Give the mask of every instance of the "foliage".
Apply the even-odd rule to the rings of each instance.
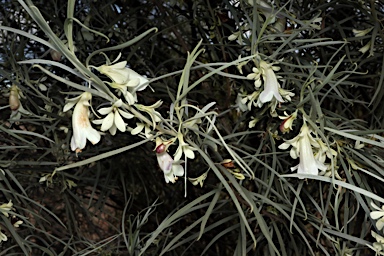
[[[1,255],[293,255],[384,255],[383,230],[384,179],[383,132],[384,113],[382,107],[384,73],[383,69],[384,7],[381,2],[344,0],[330,1],[174,1],[43,1],[2,1],[1,15],[0,124],[0,239]]]

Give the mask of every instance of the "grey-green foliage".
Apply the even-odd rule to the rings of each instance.
[[[20,1],[5,1],[1,4],[0,65],[0,168],[0,204],[13,201],[13,214],[25,223],[15,228],[11,218],[1,214],[0,230],[9,238],[0,244],[0,255],[249,255],[366,255],[372,252],[366,245],[375,241],[370,232],[381,234],[370,215],[373,200],[380,207],[383,203],[383,111],[382,105],[384,73],[383,69],[384,7],[380,1],[203,1]],[[99,119],[97,110],[117,100],[120,96],[104,82],[109,79],[91,68],[105,64],[107,58],[113,61],[119,54],[132,70],[151,78],[150,88],[138,93],[140,107],[126,104],[124,108],[136,117],[129,120],[127,132],[112,136],[106,131],[98,145],[88,145],[78,156],[69,149],[72,133],[71,112],[62,112],[67,98],[73,98],[85,90],[92,94],[93,119]],[[325,144],[327,170],[317,177],[294,173],[289,169],[300,162],[279,145],[298,135],[304,123],[310,128],[314,137]],[[152,139],[158,135],[170,139],[181,136],[194,151],[194,159],[182,158],[187,177],[196,178],[202,186],[194,186],[182,176],[175,184],[165,183],[162,171],[158,167]],[[295,95],[279,104],[275,101],[259,104],[260,92],[265,89],[266,75],[260,75],[260,87],[255,88],[255,79],[246,76],[274,63],[274,71],[282,88]],[[15,85],[20,91],[20,101],[24,110],[13,121],[8,99],[16,92]],[[288,134],[279,130],[282,121],[278,116],[290,115],[297,110],[297,118]],[[152,134],[148,137],[142,132],[136,137],[130,133],[136,126],[136,121],[151,126]],[[159,120],[142,110],[162,99]],[[62,55],[60,61],[51,61],[52,49]],[[171,156],[176,150],[176,144],[169,147]]]

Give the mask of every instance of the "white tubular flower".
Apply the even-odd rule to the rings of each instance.
[[[193,151],[196,150],[196,149],[192,147],[188,144],[184,142],[183,134],[179,133],[178,134],[177,138],[178,136],[179,145],[174,155],[176,161],[180,160],[183,153],[187,158],[194,159],[195,157],[195,155]]]
[[[280,130],[283,134],[288,132],[294,129],[292,127],[294,121],[297,117],[297,112],[298,112],[297,110],[290,115],[289,115],[285,112],[284,111],[285,116],[279,116],[279,118],[283,120],[279,127]]]
[[[3,241],[7,241],[7,236],[3,233],[1,232],[1,228],[0,230],[0,243]]]
[[[117,129],[122,132],[126,131],[126,124],[123,119],[122,116],[127,119],[131,119],[135,116],[131,114],[120,109],[123,103],[121,99],[120,99],[114,103],[111,107],[102,108],[98,110],[99,114],[106,115],[105,119],[95,120],[92,122],[96,124],[101,124],[101,128],[100,129],[101,131],[105,131],[109,130],[109,131],[111,135],[115,135],[117,130]]]
[[[299,135],[294,138],[290,140],[286,141],[277,148],[279,148],[284,150],[291,146],[290,155],[293,159],[300,158],[300,163],[296,166],[291,168],[292,172],[297,169],[299,174],[305,174],[318,175],[319,169],[324,171],[328,168],[326,166],[315,158],[313,153],[312,146],[318,148],[319,146],[318,144],[311,135],[311,132],[305,122],[301,128]]]
[[[10,212],[12,210],[13,204],[11,199],[7,204],[4,204],[0,205],[0,213],[1,213],[7,217],[9,217],[9,213],[7,212]]]
[[[258,104],[260,108],[263,103],[270,102],[274,97],[277,101],[281,102],[285,102],[284,101],[279,91],[280,85],[274,72],[275,71],[277,71],[281,68],[277,67],[273,67],[273,64],[269,64],[261,59],[260,64],[260,68],[264,83],[264,90],[260,93]]]
[[[89,102],[92,98],[92,94],[88,92],[84,92],[79,96],[75,98],[66,100],[69,102],[64,106],[63,112],[65,112],[72,108],[75,104],[75,107],[72,116],[73,135],[71,141],[71,147],[72,151],[76,151],[76,153],[81,152],[85,148],[87,139],[94,145],[100,141],[101,137],[98,131],[93,128],[89,120],[89,106],[90,106]]]
[[[175,183],[178,178],[178,176],[183,176],[184,174],[184,170],[183,166],[178,163],[178,161],[174,161],[171,156],[167,153],[167,148],[174,142],[172,141],[163,141],[161,138],[157,137],[156,140],[156,147],[155,149],[158,162],[159,165],[161,169],[164,173],[164,177],[167,184],[168,183],[170,182]]]
[[[375,220],[377,220],[376,222],[376,226],[378,230],[382,230],[382,229],[384,226],[384,204],[381,208],[375,204],[371,201],[371,206],[378,211],[373,211],[370,213],[370,217]]]
[[[126,84],[129,78],[129,72],[127,67],[126,69],[127,61],[123,61],[111,65],[107,65],[105,64],[99,67],[93,67],[96,69],[101,73],[107,76],[114,82],[118,84]]]

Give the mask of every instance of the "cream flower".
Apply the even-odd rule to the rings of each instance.
[[[151,127],[150,129],[149,125],[142,123],[136,123],[136,125],[137,127],[131,130],[131,134],[134,135],[136,135],[140,133],[144,128],[144,134],[146,138],[152,137],[151,136],[150,131],[151,133]]]
[[[107,65],[105,64],[99,67],[93,67],[101,73],[107,76],[114,82],[118,84],[124,84],[128,82],[129,76],[129,72],[127,67],[126,69],[127,61],[122,61],[111,65]]]
[[[376,252],[376,255],[384,255],[384,237],[383,237],[379,235],[373,231],[371,231],[371,235],[376,239],[376,242],[373,243],[372,246],[368,244],[366,245],[370,248]]]
[[[254,91],[252,94],[248,95],[247,95],[243,98],[242,98],[240,102],[243,105],[244,105],[248,102],[247,106],[246,104],[248,110],[251,110],[252,106],[257,106],[257,100],[260,94],[260,91]],[[244,106],[242,106],[241,107],[242,108],[244,109]],[[240,107],[240,103],[239,105],[239,107]]]
[[[134,117],[134,115],[120,109],[121,105],[123,104],[121,99],[120,99],[114,103],[111,107],[102,108],[98,110],[99,114],[106,115],[105,119],[95,120],[92,122],[96,124],[101,124],[101,128],[100,129],[101,131],[105,131],[109,130],[109,131],[111,135],[115,135],[118,128],[121,132],[125,132],[126,130],[126,124],[123,119],[122,116],[127,119],[130,119]]]
[[[183,134],[179,133],[178,133],[177,137],[179,142],[179,145],[174,155],[176,161],[180,160],[183,153],[187,158],[194,159],[195,157],[195,155],[193,151],[196,150],[196,149],[192,147],[188,144],[184,142]]]
[[[164,174],[164,176],[166,183],[170,182],[175,183],[178,178],[178,176],[183,176],[184,174],[184,170],[183,166],[179,164],[179,161],[174,161],[171,156],[167,153],[167,149],[173,142],[173,140],[167,141],[163,141],[161,138],[157,137],[156,140],[156,148],[155,148],[157,160],[160,167]]]
[[[311,132],[305,122],[301,128],[299,135],[292,139],[286,141],[277,148],[286,149],[291,146],[290,155],[293,159],[300,158],[300,163],[296,166],[291,168],[292,172],[297,169],[299,174],[305,174],[318,175],[319,169],[324,171],[328,168],[324,164],[317,160],[314,156],[312,147],[318,148],[319,146],[318,144],[311,135]]]
[[[366,52],[370,49],[371,45],[371,41],[369,41],[369,42],[358,50],[359,51],[364,54]]]
[[[370,32],[373,28],[374,27],[371,27],[364,30],[360,30],[354,29],[352,31],[355,37],[360,37],[364,36]]]
[[[88,92],[84,92],[79,96],[75,98],[66,100],[69,102],[64,106],[63,112],[65,112],[72,108],[75,104],[75,107],[72,116],[73,135],[71,141],[71,149],[77,153],[83,151],[81,150],[85,148],[87,139],[94,145],[100,141],[101,137],[98,131],[93,128],[89,120],[89,106],[90,106],[89,102],[92,98],[92,94]]]
[[[11,223],[14,223],[12,224],[15,228],[19,228],[21,224],[22,226],[23,222],[23,221],[18,218],[17,216],[13,215],[11,219]]]
[[[279,87],[279,92],[282,97],[283,98],[288,101],[291,101],[291,96],[292,98],[295,94],[290,91],[280,88]]]
[[[12,209],[13,205],[12,200],[8,200],[10,201],[6,204],[4,204],[0,205],[0,213],[1,213],[7,217],[9,217],[8,211],[9,213]]]
[[[162,101],[160,100],[150,106],[140,105],[142,104],[137,104],[135,105],[138,110],[148,113],[151,118],[153,127],[156,127],[156,123],[160,122],[161,120],[161,115],[158,111],[154,110],[162,105]]]
[[[297,117],[297,112],[298,112],[297,110],[290,115],[289,115],[285,112],[284,111],[285,116],[279,116],[279,118],[283,120],[279,127],[280,130],[283,134],[288,132],[294,129],[292,127],[294,121]]]
[[[148,80],[148,79],[138,74],[138,73],[131,69],[125,67],[125,71],[127,75],[127,79],[125,83],[118,83],[115,81],[111,83],[108,83],[111,87],[118,90],[124,97],[130,106],[131,105],[138,101],[137,100],[137,96],[136,92],[144,90],[149,85]]]
[[[378,211],[373,211],[370,213],[370,217],[375,220],[377,220],[376,222],[376,226],[378,230],[382,230],[382,229],[384,226],[384,204],[381,208],[375,204],[371,201],[371,206]]]
[[[203,174],[196,178],[188,178],[189,181],[195,186],[199,184],[202,188],[204,183],[204,182],[207,177],[208,173],[208,171],[204,173]]]
[[[262,83],[261,79],[262,71],[261,69],[254,67],[253,66],[252,71],[254,73],[251,73],[247,75],[247,79],[251,80],[255,80],[254,84],[256,89],[260,87]]]
[[[317,152],[315,154],[315,158],[320,161],[320,162],[325,163],[326,157],[327,157],[332,160],[333,156],[337,156],[337,152],[331,148],[330,148],[320,139],[316,139],[317,144],[318,142],[319,147],[317,150]]]

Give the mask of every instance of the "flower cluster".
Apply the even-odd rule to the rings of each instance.
[[[263,60],[259,60],[259,67],[255,67],[251,70],[254,72],[247,75],[247,79],[254,80],[255,91],[248,95],[240,94],[241,100],[237,101],[239,109],[243,111],[247,110],[251,110],[252,106],[257,106],[261,108],[264,104],[269,102],[270,112],[272,116],[277,116],[276,111],[276,107],[278,103],[282,103],[286,101],[291,101],[291,99],[295,94],[292,92],[282,89],[280,84],[278,80],[279,77],[274,72],[280,70],[280,67],[274,66],[274,63],[268,63]],[[259,90],[263,84],[263,90],[261,91]]]
[[[101,73],[109,77],[113,82],[107,82],[111,87],[117,90],[119,94],[122,94],[130,106],[137,102],[137,96],[136,92],[144,90],[148,86],[149,82],[148,79],[140,75],[132,69],[126,67],[128,61],[123,61],[110,65],[105,64],[99,67],[93,67]]]
[[[305,174],[318,175],[320,170],[324,172],[328,169],[327,165],[325,163],[326,157],[331,158],[337,155],[337,152],[332,149],[328,147],[318,138],[313,138],[312,133],[310,129],[304,121],[299,134],[291,140],[287,140],[277,148],[285,150],[292,146],[290,151],[290,155],[293,159],[297,159],[299,157],[300,161],[298,165],[291,168],[292,171],[297,170],[299,174]]]
[[[122,99],[118,99],[111,103],[110,107],[99,108],[98,112],[106,117],[97,120],[93,120],[93,124],[101,125],[100,130],[102,132],[109,131],[110,135],[115,135],[117,131],[126,132],[127,126],[123,118],[130,119],[135,116],[128,111],[129,105],[134,105],[138,101],[136,92],[144,90],[149,84],[148,79],[140,75],[131,69],[126,67],[128,61],[122,61],[114,64],[109,62],[98,67],[90,66],[94,68],[111,79],[111,82],[104,82],[116,90],[118,95],[123,95],[127,103],[125,104]],[[87,140],[96,145],[101,139],[101,135],[97,130],[93,128],[89,119],[90,115],[89,107],[91,107],[90,101],[93,95],[89,92],[83,92],[80,96],[69,99],[64,107],[63,112],[67,111],[74,107],[72,117],[73,135],[71,139],[71,149],[77,153],[81,152],[85,148]],[[153,109],[161,105],[161,101],[151,106],[145,106],[137,104],[137,108],[150,114],[153,121],[153,126],[160,121],[160,114]]]

